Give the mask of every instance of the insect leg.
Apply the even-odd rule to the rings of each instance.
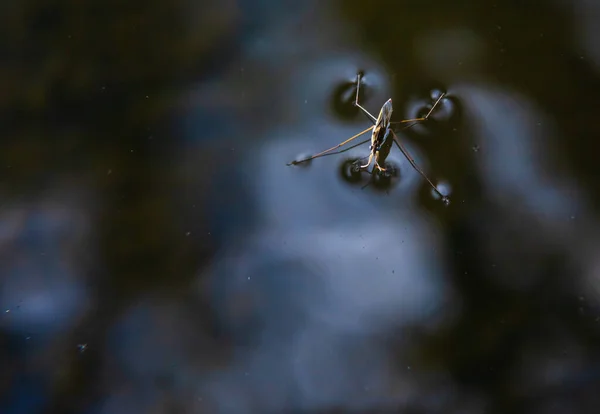
[[[372,151],[371,154],[370,153],[368,161],[366,165],[360,166],[361,170],[362,169],[368,168],[372,161],[374,153]]]
[[[356,98],[354,104],[356,106],[360,108],[370,119],[374,123],[376,123],[377,119],[368,111],[358,103],[361,76],[359,73],[357,76],[357,85]]]
[[[412,157],[405,148],[402,143],[398,138],[396,134],[392,131],[391,131],[393,135],[394,141],[397,145],[401,151],[414,168],[420,175],[426,179],[426,180],[434,190],[442,199],[446,200],[448,198],[442,194],[422,170],[416,163]]]
[[[441,100],[445,95],[443,92],[425,116],[418,118],[403,120],[399,121],[391,122],[391,124],[414,122],[414,123],[426,121],[433,112]]]
[[[337,149],[350,142],[373,129],[373,125],[365,130],[340,143],[335,146],[323,151],[302,160],[293,161],[287,164],[288,166],[292,165],[296,165],[328,154],[328,153]]]

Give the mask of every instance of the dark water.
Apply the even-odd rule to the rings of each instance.
[[[600,7],[592,1],[395,1],[295,2],[257,1],[185,2],[133,2],[125,6],[94,2],[7,2],[1,6],[1,37],[0,162],[0,413],[38,413],[595,413],[600,402],[600,259],[595,258],[600,246],[597,97],[600,92]],[[391,179],[349,174],[347,161],[368,155],[368,144],[300,166],[285,166],[290,160],[326,149],[369,127],[370,121],[351,104],[357,72],[364,73],[361,101],[375,116],[386,99],[393,98],[395,121],[422,115],[442,91],[448,94],[429,121],[398,133],[401,140],[434,183],[452,199],[446,207],[395,146],[386,160],[395,168]]]

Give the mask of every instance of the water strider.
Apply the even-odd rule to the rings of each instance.
[[[412,157],[408,152],[391,127],[395,123],[406,123],[413,122],[407,128],[419,122],[426,121],[433,112],[445,94],[441,94],[426,115],[422,117],[395,122],[391,122],[391,116],[393,111],[392,100],[391,98],[386,101],[381,108],[377,119],[367,110],[359,104],[359,95],[361,76],[360,73],[357,77],[357,89],[354,105],[361,109],[372,121],[374,125],[340,143],[333,147],[301,160],[295,160],[286,165],[295,165],[306,162],[319,157],[332,154],[331,152],[349,143],[364,134],[372,130],[370,152],[368,158],[368,162],[364,165],[354,165],[357,171],[368,168],[374,160],[374,168],[381,172],[385,172],[387,170],[381,166],[384,162],[389,152],[389,147],[391,144],[389,140],[390,135],[398,147],[413,167],[429,184],[440,197],[445,204],[449,205],[449,198],[441,193],[416,163]],[[350,148],[369,142],[366,140]],[[387,151],[383,148],[387,142]]]

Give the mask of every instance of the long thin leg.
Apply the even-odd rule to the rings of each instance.
[[[372,122],[376,124],[377,118],[375,117],[368,111],[358,103],[359,96],[360,82],[361,76],[359,73],[357,76],[357,89],[356,93],[355,106],[359,107],[372,121]]]
[[[296,165],[325,155],[331,151],[335,150],[339,148],[373,129],[373,125],[365,130],[353,136],[337,145],[333,147],[311,156],[305,159],[297,161],[293,161],[287,164],[288,166],[292,165]]]
[[[334,155],[340,154],[348,151],[364,144],[371,141],[371,137],[367,139],[362,141],[349,147],[345,148],[342,150],[331,152],[321,155],[321,157],[329,156]],[[367,158],[366,156],[362,158]]]
[[[445,93],[442,93],[438,99],[436,101],[432,107],[424,117],[417,118],[404,120],[399,121],[391,122],[391,124],[395,124],[413,122],[419,122],[426,121],[434,110],[438,104],[445,95]]]
[[[413,167],[421,176],[425,178],[430,185],[443,200],[447,200],[447,197],[442,194],[426,175],[416,163],[412,157],[405,148],[401,142],[393,131],[391,131],[393,135],[394,141]]]

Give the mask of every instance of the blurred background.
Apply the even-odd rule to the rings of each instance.
[[[4,1],[0,8],[0,414],[51,413],[235,413],[596,413],[600,398],[600,190],[598,100],[600,85],[600,5],[593,0],[369,1],[182,0],[113,2],[47,1]],[[396,171],[389,180],[347,173],[347,161],[368,155],[368,144],[297,167],[285,163],[332,146],[372,125],[352,104],[357,72],[365,73],[360,102],[374,114],[392,97],[395,121],[422,115],[442,91],[448,94],[430,121],[397,134],[434,183],[452,199],[446,207],[395,147],[387,158]]]

